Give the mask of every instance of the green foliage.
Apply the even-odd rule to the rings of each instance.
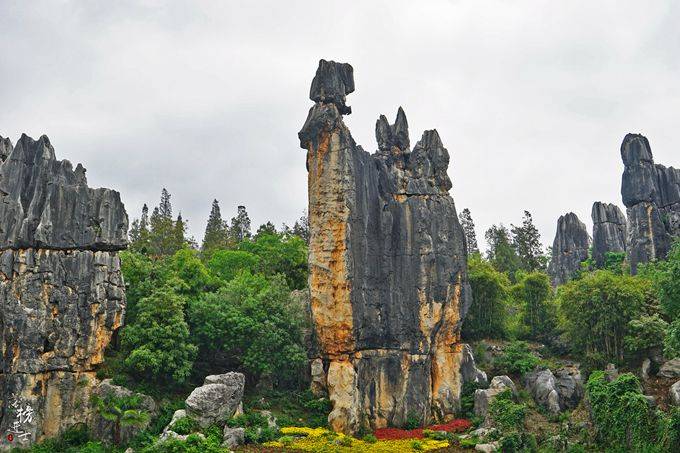
[[[277,234],[269,234],[265,233],[257,236],[254,241],[244,241],[239,244],[239,250],[247,252],[258,257],[257,271],[265,275],[272,275],[280,274],[284,276],[289,288],[294,289],[304,289],[307,284],[307,247],[303,239],[294,235],[288,236]]]
[[[643,315],[636,319],[631,320],[628,324],[628,333],[624,338],[624,345],[626,352],[632,356],[639,358],[646,356],[653,350],[659,350],[662,348],[664,339],[668,325],[658,314],[650,315]]]
[[[245,437],[246,443],[261,443],[277,439],[278,434],[278,430],[269,427],[268,418],[258,412],[248,411],[247,412],[231,419],[227,421],[227,425],[231,427],[240,427],[245,428]]]
[[[175,421],[171,427],[171,430],[181,435],[186,435],[200,430],[200,427],[197,421],[189,417],[182,417]]]
[[[608,271],[599,270],[585,275],[581,279],[571,281],[561,287],[558,294],[562,324],[575,352],[582,354],[602,354],[605,360],[622,363],[624,357],[624,338],[630,334],[630,321],[642,316],[653,300],[652,286],[648,280],[638,277],[620,276]]]
[[[674,320],[680,318],[680,237],[674,241],[666,260],[639,266],[639,275],[650,278],[654,283],[661,307],[668,320]]]
[[[556,308],[553,302],[552,297],[553,293],[549,278],[545,273],[539,272],[532,272],[527,274],[518,273],[518,282],[512,287],[511,291],[512,299],[520,308],[522,324],[527,329],[526,337],[537,340],[544,340],[554,334],[554,330],[557,323],[557,317]]]
[[[484,387],[478,383],[474,382],[464,382],[463,386],[461,390],[461,417],[468,419],[474,416],[474,395],[476,390]]]
[[[406,422],[405,420],[404,427],[405,429],[410,430],[416,429],[422,426],[422,420],[416,413],[410,412],[407,415]]]
[[[487,258],[496,270],[507,275],[513,283],[515,280],[515,274],[521,267],[521,260],[512,244],[510,237],[510,233],[505,226],[501,225],[493,225],[485,232],[485,238],[488,244]]]
[[[506,330],[506,306],[508,294],[509,280],[505,275],[497,271],[488,261],[484,261],[479,255],[473,255],[468,262],[468,276],[472,290],[473,302],[466,316],[463,326],[463,336],[468,340],[484,338],[504,338]]]
[[[537,356],[530,351],[527,343],[523,341],[514,341],[505,348],[502,354],[494,360],[494,368],[501,374],[525,374],[533,369],[542,362]]]
[[[502,437],[500,440],[501,451],[505,453],[522,452],[534,452],[538,451],[538,447],[536,437],[532,434],[524,432],[511,432]]]
[[[527,408],[525,404],[517,403],[513,401],[511,390],[505,390],[494,397],[491,402],[489,407],[489,411],[491,418],[496,426],[503,432],[523,431]]]
[[[264,394],[255,394],[247,395],[244,401],[244,407],[249,410],[252,409],[267,409],[276,414],[280,426],[306,426],[314,428],[319,427],[327,427],[327,423],[328,415],[333,407],[327,398],[319,398],[313,395],[309,389],[302,391],[285,391],[275,390],[269,391]]]
[[[159,380],[165,383],[183,383],[189,376],[196,352],[196,347],[190,343],[189,330],[184,318],[184,299],[169,288],[163,287],[157,289],[139,302],[136,322],[125,329],[122,335],[122,341],[123,347],[130,351],[125,363],[131,373],[141,380]]]
[[[606,252],[604,258],[603,269],[608,270],[617,275],[622,275],[627,272],[625,265],[625,259],[626,255],[625,252]]]
[[[640,384],[637,378],[629,373],[624,373],[612,382],[606,382],[604,371],[596,371],[590,375],[586,387],[591,408],[591,417],[596,428],[599,441],[609,448],[631,451],[640,451],[647,447],[656,443],[658,432],[658,416],[650,407],[642,393]]]
[[[213,251],[217,249],[227,248],[229,244],[229,230],[226,224],[223,220],[220,211],[219,202],[215,199],[212,204],[211,211],[207,223],[201,250],[203,255],[208,260],[211,256]]]
[[[519,268],[527,272],[533,272],[545,269],[547,262],[547,256],[544,254],[538,230],[533,223],[532,215],[525,209],[522,225],[520,226],[511,225],[512,243],[519,260]]]
[[[209,271],[224,284],[230,281],[241,271],[247,271],[251,273],[255,273],[259,266],[259,257],[249,252],[238,250],[217,250],[213,252],[211,257],[207,264]]]
[[[671,358],[680,357],[680,317],[672,322],[668,328],[663,342],[664,348],[664,353],[667,357]]]
[[[118,396],[113,393],[109,393],[101,397],[93,394],[92,401],[98,414],[106,420],[113,422],[114,426],[114,434],[113,438],[115,446],[121,444],[121,427],[128,426],[140,426],[146,423],[149,419],[149,414],[142,409],[141,399],[137,395],[127,396]]]
[[[459,220],[463,229],[466,241],[468,256],[479,253],[479,250],[476,235],[474,222],[471,216],[471,212],[468,208],[464,208],[459,215]]]
[[[376,436],[372,434],[367,434],[362,437],[362,439],[363,441],[372,444],[377,442],[378,440]]]
[[[291,302],[289,290],[282,278],[275,277],[270,280],[261,275],[253,275],[244,271],[230,281],[216,293],[212,293],[192,302],[189,308],[189,319],[193,333],[203,357],[213,357],[219,353],[226,361],[226,369],[240,369],[252,378],[256,380],[263,374],[287,378],[297,374],[306,357],[301,341],[301,327],[303,323],[303,315],[300,308]]]
[[[176,439],[169,439],[162,442],[151,445],[141,450],[141,453],[223,453],[225,449],[221,448],[221,437],[208,436],[204,439],[197,434],[190,434],[185,441]]]

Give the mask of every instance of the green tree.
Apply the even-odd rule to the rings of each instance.
[[[519,305],[522,321],[527,330],[526,334],[528,338],[539,340],[544,340],[553,333],[556,326],[557,316],[556,309],[552,302],[552,297],[553,293],[549,277],[544,273],[535,271],[527,274],[519,273],[518,283],[511,288],[512,299]]]
[[[271,222],[269,221],[264,224],[260,225],[256,233],[256,238],[264,234],[274,235],[278,234],[275,225]]]
[[[632,358],[639,359],[649,356],[652,352],[661,350],[668,325],[658,314],[649,315],[643,314],[638,318],[631,320],[628,324],[628,333],[624,339],[624,346],[626,351]]]
[[[671,323],[666,332],[664,339],[664,352],[665,356],[672,359],[673,358],[680,357],[680,317]]]
[[[209,270],[199,257],[198,251],[191,249],[185,248],[178,251],[173,255],[166,259],[167,272],[165,274],[165,285],[172,286],[176,293],[191,298],[199,297],[204,291],[211,289],[214,283]]]
[[[561,287],[558,292],[560,313],[563,326],[575,352],[587,355],[599,355],[605,360],[621,363],[624,358],[624,338],[630,334],[630,321],[640,317],[654,298],[652,287],[648,280],[630,276],[617,275],[609,271],[600,270],[584,275],[581,279],[571,281]]]
[[[206,259],[210,259],[213,251],[219,249],[227,248],[229,241],[229,232],[227,226],[222,218],[218,200],[214,199],[212,204],[211,211],[207,223],[201,249],[203,254]]]
[[[104,419],[112,422],[114,426],[113,441],[115,445],[120,445],[121,441],[121,428],[125,426],[141,426],[149,420],[149,414],[142,410],[142,406],[140,398],[136,396],[117,396],[112,392],[101,397],[94,395],[92,399],[98,414]]]
[[[473,220],[469,208],[464,208],[459,215],[459,219],[464,232],[466,241],[467,249],[469,255],[479,252],[475,229],[475,225]]]
[[[286,236],[278,234],[260,234],[252,241],[245,241],[239,244],[239,249],[250,253],[258,257],[258,264],[257,271],[267,276],[282,274],[285,278],[288,285],[291,289],[302,289],[306,287],[308,274],[307,257],[307,246],[299,236]]]
[[[149,253],[158,256],[166,256],[171,255],[183,247],[184,238],[179,242],[172,215],[171,196],[167,190],[163,188],[161,194],[161,199],[158,207],[154,208],[149,222],[150,226],[149,239]]]
[[[283,279],[279,276],[268,279],[264,276],[241,272],[216,293],[211,293],[191,303],[189,319],[193,333],[198,342],[201,357],[210,357],[211,363],[216,364],[217,357],[221,358],[220,368],[243,370],[252,382],[256,382],[263,373],[282,379],[289,379],[297,375],[306,358],[302,342],[301,328],[304,320],[301,309],[291,301],[290,292]]]
[[[543,246],[540,240],[540,234],[534,224],[530,212],[525,210],[522,225],[518,226],[511,225],[512,243],[518,257],[521,269],[530,272],[545,269],[547,262],[547,258],[543,251]]]
[[[160,381],[166,383],[183,383],[189,376],[197,349],[190,341],[189,329],[184,316],[184,299],[169,287],[161,287],[156,289],[148,296],[141,299],[138,304],[135,323],[127,326],[122,332],[122,345],[130,353],[124,362],[129,371],[139,379],[149,382]]]
[[[500,272],[504,273],[509,277],[510,281],[515,282],[515,274],[520,269],[521,263],[520,259],[513,246],[510,238],[510,234],[506,227],[502,225],[493,225],[485,232],[485,238],[488,244],[487,258],[494,268]]]
[[[484,338],[503,338],[506,334],[507,301],[509,284],[508,278],[503,274],[497,271],[489,262],[485,261],[478,255],[472,255],[468,262],[468,276],[472,291],[473,301],[463,324],[463,336],[468,340]]]
[[[251,237],[251,222],[245,206],[237,206],[237,215],[231,219],[231,225],[229,230],[231,239],[237,244]]]
[[[130,245],[130,250],[146,254],[149,250],[149,223],[148,206],[144,203],[140,219],[135,219],[132,223],[129,235]]]
[[[639,275],[652,279],[654,283],[663,312],[668,320],[672,321],[680,317],[680,238],[677,238],[673,244],[666,260],[640,266]]]
[[[247,271],[252,273],[256,273],[259,267],[259,258],[252,253],[239,250],[216,250],[208,262],[207,267],[211,274],[223,283],[230,281],[241,271]]]

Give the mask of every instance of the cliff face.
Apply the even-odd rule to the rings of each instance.
[[[390,125],[383,115],[377,121],[375,133],[380,149],[372,156],[355,143],[341,116],[352,111],[346,104],[346,95],[354,91],[352,66],[321,60],[309,97],[315,102],[299,135],[301,147],[307,150],[310,235],[310,287],[312,315],[326,379],[326,386],[334,408],[328,420],[335,430],[348,432],[364,426],[402,425],[411,412],[424,420],[452,415],[458,409],[464,346],[459,343],[461,322],[472,300],[467,278],[465,241],[453,200],[447,192],[452,186],[447,174],[449,155],[435,130],[426,131],[413,149],[409,149],[408,124],[403,110],[399,109],[395,123]]]
[[[636,134],[627,134],[621,146],[621,155],[625,168],[622,178],[621,190],[623,201],[627,208],[628,224],[628,244],[627,253],[632,273],[636,272],[638,263],[665,258],[669,250],[673,236],[680,236],[680,170],[654,163],[652,152],[648,141],[644,136]]]
[[[557,225],[557,230],[552,249],[552,257],[548,267],[548,272],[551,277],[554,286],[564,284],[572,278],[575,272],[579,270],[582,262],[588,258],[588,252],[590,243],[590,239],[585,224],[583,224],[573,212],[559,217]]]
[[[593,223],[593,236],[592,257],[598,267],[603,267],[607,253],[621,253],[626,251],[626,218],[617,205],[599,202],[593,204],[591,215]]]
[[[1,447],[22,446],[59,433],[72,425],[85,422],[90,394],[96,382],[94,366],[102,362],[104,351],[116,329],[122,325],[125,303],[124,289],[117,250],[125,248],[128,219],[118,193],[108,189],[92,189],[87,186],[84,167],[78,165],[74,170],[68,161],[58,161],[48,138],[44,136],[36,141],[24,135],[14,148],[0,145],[0,151],[9,149],[0,165],[0,302],[0,331],[2,342],[2,373],[0,377],[2,392]],[[11,442],[6,434],[12,434]]]

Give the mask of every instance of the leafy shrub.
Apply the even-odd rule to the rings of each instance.
[[[404,424],[404,428],[408,430],[412,430],[420,427],[422,424],[420,417],[416,414],[412,412],[408,413],[407,418]]]
[[[524,452],[533,452],[538,450],[538,447],[536,439],[534,435],[529,433],[512,432],[502,437],[500,440],[501,451],[505,453]]]
[[[506,333],[506,325],[508,290],[510,283],[506,275],[494,269],[491,263],[483,260],[478,254],[468,260],[468,274],[473,296],[475,302],[470,308],[463,324],[463,337],[469,340],[483,338],[504,338]]]
[[[668,324],[657,314],[649,316],[644,315],[629,322],[628,325],[629,334],[624,338],[624,345],[627,353],[633,357],[641,358],[647,355],[653,350],[662,348],[665,334]]]
[[[491,418],[497,427],[502,431],[520,431],[524,430],[524,424],[527,408],[525,404],[515,403],[512,399],[512,394],[511,390],[505,390],[497,395],[492,401],[489,407]]]
[[[189,417],[182,417],[174,422],[170,429],[178,434],[183,435],[187,435],[192,433],[198,431],[200,427],[198,423],[193,419]]]
[[[465,382],[461,390],[461,416],[464,418],[471,418],[474,414],[474,395],[476,390],[484,387],[478,383],[474,382]]]
[[[664,354],[669,358],[680,357],[680,317],[671,323],[666,332],[663,343],[664,345]]]
[[[642,393],[640,384],[637,378],[630,373],[621,374],[618,378],[611,382],[606,382],[604,371],[595,371],[590,376],[586,385],[591,408],[592,419],[596,428],[599,441],[608,448],[639,451],[644,450],[647,446],[656,444],[658,420],[656,413],[652,411]]]
[[[378,440],[375,435],[371,434],[367,434],[361,438],[365,442],[370,443],[372,444],[377,442]]]
[[[261,443],[274,440],[278,437],[280,431],[269,427],[268,418],[258,412],[247,412],[227,421],[227,425],[231,427],[240,427],[245,428],[244,436],[247,443]]]
[[[413,450],[419,451],[423,450],[423,446],[422,442],[415,440],[413,441],[412,441],[410,445]]]
[[[520,341],[515,341],[506,347],[502,355],[495,359],[494,366],[499,372],[509,374],[525,374],[533,369],[542,361],[530,351],[526,342]]]

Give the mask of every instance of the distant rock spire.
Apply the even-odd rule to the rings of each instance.
[[[556,235],[553,243],[551,260],[549,264],[548,271],[554,286],[561,285],[572,279],[574,275],[580,268],[582,262],[588,259],[590,240],[585,224],[579,220],[576,214],[570,212],[558,218]]]
[[[597,267],[603,267],[607,253],[621,253],[626,251],[626,218],[618,206],[609,203],[595,202],[592,208],[591,216],[593,223],[593,238],[592,257]]]

